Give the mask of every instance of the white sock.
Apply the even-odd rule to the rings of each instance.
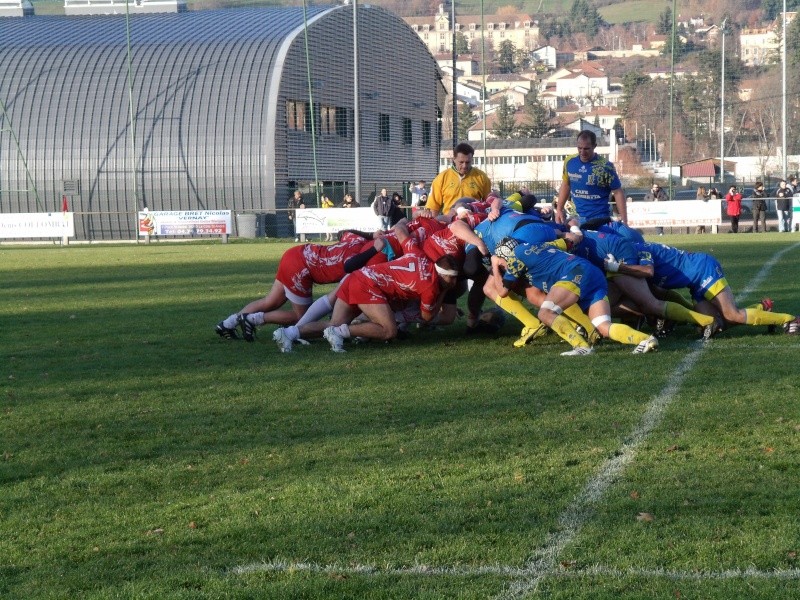
[[[288,326],[284,328],[284,332],[288,339],[295,341],[299,339],[300,337],[298,326]]]
[[[327,295],[327,294],[314,301],[306,312],[297,322],[297,326],[302,326],[309,323],[318,321],[332,312],[332,307]]]
[[[351,337],[351,335],[348,324],[343,324],[334,328],[342,337],[346,339]]]
[[[239,313],[234,313],[222,322],[223,326],[228,329],[235,329],[237,325],[238,321]]]
[[[264,324],[264,312],[253,313],[249,314],[246,318],[250,323],[254,325],[259,326]]]

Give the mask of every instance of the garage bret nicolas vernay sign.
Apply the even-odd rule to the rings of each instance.
[[[232,233],[232,212],[228,210],[174,211],[153,211],[146,210],[138,212],[138,234],[145,237],[154,236],[185,236],[208,235],[227,235]]]

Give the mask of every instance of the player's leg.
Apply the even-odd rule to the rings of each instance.
[[[614,283],[623,293],[634,301],[645,314],[685,323],[692,323],[704,327],[713,324],[714,320],[713,316],[705,315],[689,309],[681,304],[670,301],[659,300],[652,293],[648,285],[644,279],[623,275],[614,278]]]
[[[794,320],[795,316],[787,313],[769,312],[762,309],[764,308],[739,308],[736,304],[731,288],[726,285],[723,289],[712,298],[709,301],[720,313],[726,322],[732,324],[742,324],[755,326],[764,325],[782,325]]]
[[[562,354],[567,355],[591,354],[591,347],[588,343],[576,330],[571,320],[563,315],[564,309],[577,303],[579,296],[574,292],[562,286],[554,285],[547,294],[540,307],[538,318],[572,346],[573,350]]]
[[[636,353],[648,352],[656,349],[658,345],[657,341],[654,337],[642,332],[622,323],[613,323],[611,320],[611,307],[606,299],[596,301],[589,307],[588,311],[589,315],[600,334],[619,343],[637,346]]]

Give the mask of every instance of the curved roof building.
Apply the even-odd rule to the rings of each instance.
[[[0,212],[35,212],[61,210],[61,195],[69,195],[69,208],[76,213],[77,239],[131,239],[136,237],[136,212],[146,206],[152,210],[226,209],[272,213],[285,207],[292,190],[319,181],[327,186],[352,187],[355,178],[353,33],[353,6],[316,6],[307,10],[307,37],[302,8],[261,8],[136,15],[130,18],[130,79],[125,16],[24,17],[0,19],[0,100],[6,105],[0,123]],[[392,182],[433,178],[438,170],[439,141],[437,119],[441,98],[440,73],[429,51],[401,19],[378,7],[359,7],[359,62],[362,190]]]

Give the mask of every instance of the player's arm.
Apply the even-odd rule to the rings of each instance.
[[[653,265],[629,265],[625,263],[619,263],[619,267],[616,272],[623,275],[627,275],[639,278],[646,279],[651,278],[654,273],[654,269]]]
[[[498,296],[502,298],[507,297],[510,291],[505,282],[501,268],[505,268],[506,264],[504,260],[494,255],[491,258],[492,276],[494,283],[495,290]]]
[[[370,240],[375,238],[375,232],[367,232],[359,230],[353,229],[347,229],[339,231],[339,239],[341,239],[342,234],[346,233],[350,233],[361,237],[366,240]]]
[[[344,264],[344,269],[345,273],[351,273],[367,265],[370,260],[380,252],[381,252],[386,244],[385,238],[381,237],[376,238],[372,246],[353,256],[347,259]]]
[[[464,220],[457,220],[449,225],[449,227],[453,234],[459,239],[478,248],[482,255],[487,256],[490,254],[485,243]]]
[[[612,191],[612,195],[614,199],[618,214],[620,219],[623,223],[627,224],[627,200],[625,196],[624,191],[621,187],[617,189]]]
[[[565,205],[570,193],[570,185],[568,181],[562,180],[559,190],[557,198],[556,210],[554,216],[557,223],[566,223],[566,216]]]

